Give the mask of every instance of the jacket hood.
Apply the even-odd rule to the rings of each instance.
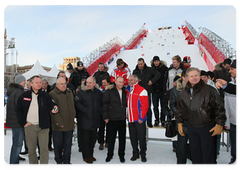
[[[114,84],[109,84],[111,85],[106,86],[105,90],[110,90],[116,87],[115,86]]]
[[[176,88],[179,92],[180,91],[184,88],[186,87],[186,83],[184,82],[182,78],[179,78],[176,83]]]
[[[76,66],[73,70],[74,73],[78,73],[80,70],[79,71],[77,67]],[[87,69],[84,65],[83,70],[80,71],[87,72]]]
[[[164,65],[167,66],[167,62],[166,62],[162,60],[160,60],[160,63],[158,67],[160,68],[161,67]],[[152,59],[150,62],[150,63],[152,67],[155,67]]]
[[[85,83],[81,85],[81,90],[85,91],[89,90],[85,84]],[[95,86],[96,89],[99,89],[99,85],[97,83]]]
[[[220,62],[215,65],[215,70],[223,70],[223,65],[222,67],[223,62]]]
[[[193,86],[193,92],[198,93],[202,88],[205,84],[205,83],[201,78],[198,84],[197,82],[197,84]],[[186,89],[189,94],[190,92],[190,88],[191,90],[192,86],[189,81],[186,85],[185,89]]]
[[[17,89],[25,90],[24,89],[21,85],[15,83],[11,83],[9,86],[8,90],[7,91],[7,96],[10,96],[13,91]]]

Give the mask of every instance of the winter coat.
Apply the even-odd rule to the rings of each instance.
[[[227,129],[230,129],[230,123],[234,125],[236,125],[236,110],[237,112],[236,107],[236,94],[225,93],[225,105],[227,120],[225,126],[227,126]],[[232,80],[232,81],[228,83],[230,84],[232,84],[236,85],[236,81]]]
[[[126,90],[128,98],[127,105],[128,106],[127,111],[128,116],[127,116],[129,123],[138,122],[138,119],[145,121],[147,120],[147,114],[149,106],[148,95],[147,91],[141,86],[140,87],[139,83],[136,83],[133,87],[131,92],[131,90],[130,86],[127,86]]]
[[[126,92],[124,86],[122,89],[122,100],[120,100],[119,92],[118,91],[116,87],[116,85],[110,85],[106,87],[106,90],[104,94],[103,95],[103,110],[102,115],[103,113],[103,119],[116,120],[124,120],[126,119],[126,115],[127,97]]]
[[[95,77],[97,85],[98,84],[101,88],[102,84],[102,79],[105,77],[110,77],[109,73],[107,71],[110,69],[106,66],[103,67],[106,68],[102,71],[99,71],[98,69],[98,71],[94,73],[93,77]]]
[[[56,104],[54,102],[49,94],[40,90],[39,89],[37,100],[38,100],[39,114],[39,126],[41,129],[45,129],[50,127],[50,113]],[[17,116],[18,120],[18,122],[23,128],[26,123],[28,111],[32,100],[32,93],[35,93],[31,90],[25,92],[19,97],[18,102],[16,109]]]
[[[115,66],[111,74],[111,82],[115,82],[115,80],[118,76],[122,76],[124,79],[124,86],[127,86],[128,84],[128,78],[131,74],[131,72],[127,64],[124,62],[124,65],[122,69],[119,69],[116,65],[116,68]]]
[[[77,113],[78,123],[79,129],[92,130],[99,128],[100,124],[100,115],[102,111],[102,92],[95,87],[93,90],[89,90],[85,85],[85,87],[80,89],[77,93],[75,97],[75,108]]]
[[[228,83],[226,87],[226,88],[223,89],[223,91],[224,91],[231,94],[236,94],[236,85],[234,84]]]
[[[173,110],[174,115],[178,114],[177,113],[177,99],[180,92],[181,92],[184,87],[185,89],[186,83],[181,79],[183,78],[181,78],[177,80],[176,85],[177,86],[173,87],[170,93],[170,107],[172,112]]]
[[[223,67],[222,63],[223,65],[223,62],[219,62],[219,63],[215,65],[215,70],[213,72],[215,75],[215,79],[219,79],[219,78],[224,80],[228,82],[232,81],[231,80],[231,73],[230,75],[229,70],[227,70]]]
[[[188,82],[186,86],[179,94],[177,102],[177,113],[176,117],[177,119],[177,123],[183,123],[185,120],[190,126],[195,127],[203,127],[207,125],[214,125],[215,123],[224,127],[225,119],[226,121],[225,110],[219,98],[219,95],[216,90],[212,87],[206,84],[205,84],[203,80],[200,80],[200,82],[193,86]],[[192,95],[190,91],[192,87],[193,90]]]
[[[134,71],[133,70],[133,74],[138,76],[139,80],[140,78],[141,80],[139,83],[139,85],[146,89],[148,93],[152,93],[153,91],[153,85],[149,86],[148,83],[151,79],[151,81],[153,84],[156,83],[161,76],[161,74],[155,69],[151,67],[149,67],[145,64],[143,69],[141,71],[138,67],[138,65],[136,65],[136,67]]]
[[[173,81],[174,79],[177,75],[181,77],[182,71],[186,70],[186,69],[183,65],[182,63],[181,63],[179,68],[177,69],[172,66],[174,65],[170,65],[170,66],[167,73],[167,90],[171,89],[172,88],[173,88],[174,81]]]
[[[19,128],[23,127],[18,123],[18,121],[15,109],[17,105],[18,99],[24,92],[24,88],[20,85],[18,84],[12,83],[9,85],[9,89],[7,90],[7,94],[8,98],[7,105],[6,124],[7,127],[15,128]]]
[[[74,104],[74,98],[72,92],[68,89],[67,88],[65,92],[60,91],[56,86],[54,90],[53,90],[49,93],[56,104],[58,108],[58,113],[55,114],[51,113],[52,129],[54,131],[70,131],[74,129],[74,119],[76,115]],[[62,125],[63,127],[63,128],[61,127]]]
[[[167,64],[165,61],[161,60],[160,59],[160,63],[158,67],[155,67],[154,63],[151,60],[151,67],[157,70],[161,75],[159,79],[158,78],[157,82],[152,85],[153,87],[153,92],[165,92],[166,90],[166,82],[164,78],[164,76],[166,73],[168,69]]]
[[[76,89],[79,87],[77,86],[81,86],[82,80],[85,79],[86,79],[90,76],[88,72],[87,73],[87,69],[85,66],[82,70],[78,70],[77,66],[76,68],[74,68],[72,73],[70,77],[69,83],[71,83],[74,87]]]

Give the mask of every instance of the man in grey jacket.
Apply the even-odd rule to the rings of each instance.
[[[7,127],[11,127],[12,129],[12,141],[13,141],[11,149],[10,160],[10,164],[19,164],[19,155],[21,151],[24,138],[24,129],[18,122],[17,116],[16,115],[15,108],[17,104],[18,99],[24,91],[24,87],[26,83],[26,80],[24,76],[20,75],[19,75],[15,77],[15,83],[11,83],[7,92],[8,100],[7,106],[6,125]]]

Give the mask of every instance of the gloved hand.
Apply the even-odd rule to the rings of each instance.
[[[183,123],[178,123],[178,131],[181,136],[185,136],[185,134],[183,132]]]
[[[217,124],[208,132],[212,132],[214,133],[210,136],[220,135],[221,134],[223,130],[223,126]]]

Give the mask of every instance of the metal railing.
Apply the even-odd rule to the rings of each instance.
[[[192,25],[185,20],[185,23],[187,27],[191,33],[194,37],[194,38],[198,39],[199,35],[197,31],[196,31]]]
[[[148,30],[148,28],[144,25],[130,38],[126,43],[125,45],[127,49],[128,47],[134,40],[136,38],[140,35],[138,34],[141,34],[143,30]]]
[[[116,44],[120,44],[118,45],[123,46],[124,44],[123,40],[122,39],[118,37],[115,37],[113,38],[106,43],[105,43],[101,46],[98,48],[94,50],[90,53],[81,59],[80,59],[84,64],[87,67],[92,64],[92,63],[103,55],[109,50]]]
[[[236,59],[236,50],[232,48],[230,43],[225,40],[210,30],[204,27],[200,27],[198,28],[203,31],[201,32],[208,37],[210,41],[212,41],[215,46],[227,57],[225,58],[229,58]]]

